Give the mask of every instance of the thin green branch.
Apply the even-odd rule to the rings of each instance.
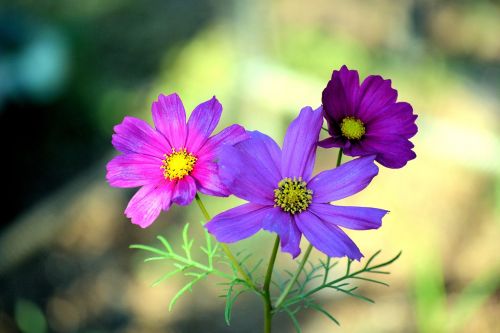
[[[306,250],[299,266],[294,275],[288,283],[285,289],[281,294],[278,299],[274,307],[274,309],[278,310],[281,306],[290,292],[293,286],[296,282],[304,266],[307,261],[312,249],[312,244],[309,244],[308,248]]]
[[[226,244],[220,243],[222,249],[225,254],[231,262],[234,267],[239,273],[250,287],[259,293],[260,291],[253,282],[245,271],[238,262],[238,261],[232,253]],[[207,222],[212,219],[197,192],[195,198],[195,199]]]

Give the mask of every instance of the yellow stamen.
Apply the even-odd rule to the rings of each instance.
[[[340,127],[343,135],[343,136],[351,140],[358,140],[362,138],[362,137],[365,133],[366,132],[364,124],[361,120],[354,117],[347,117],[342,120]]]
[[[171,154],[165,154],[162,166],[160,167],[163,171],[165,179],[174,180],[179,180],[190,174],[193,169],[197,159],[195,156],[190,153],[189,154],[185,148],[177,150],[173,148]]]
[[[280,207],[284,211],[293,214],[299,213],[306,210],[312,201],[312,196],[313,192],[311,190],[307,189],[306,182],[302,181],[301,177],[292,179],[287,177],[281,180],[278,185],[278,188],[274,190],[275,201],[275,207]]]

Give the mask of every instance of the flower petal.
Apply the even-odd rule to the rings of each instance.
[[[160,133],[155,130],[145,121],[137,118],[126,116],[122,122],[114,127],[115,134],[112,137],[112,145],[119,151],[125,153],[136,153],[162,158],[165,153],[170,151],[171,147],[168,141]]]
[[[382,218],[389,212],[382,209],[363,207],[341,206],[337,206],[329,204],[311,204],[308,209],[311,212],[323,221],[329,223],[350,229],[359,230],[376,229],[380,227],[382,222]]]
[[[218,124],[222,111],[222,106],[215,96],[211,99],[202,103],[195,108],[192,113],[187,124],[188,132],[186,147],[190,152],[196,153],[209,137]]]
[[[243,141],[233,146],[226,145],[221,148],[219,155],[219,175],[223,184],[228,188],[230,192],[239,197],[248,201],[265,205],[274,205],[274,190],[277,186],[281,178],[278,167],[281,153],[276,143],[269,137],[259,132],[254,132],[250,132],[251,138]]]
[[[211,161],[205,160],[198,160],[195,167],[192,172],[191,175],[197,183],[200,192],[208,195],[221,196],[227,196],[231,194],[231,193],[222,182],[218,174],[218,167],[217,163]]]
[[[365,122],[368,122],[371,118],[379,113],[387,106],[396,102],[397,96],[397,91],[391,87],[391,80],[384,80],[380,75],[369,75],[363,82],[359,90],[358,117]]]
[[[228,210],[217,215],[205,225],[207,229],[219,242],[228,243],[235,242],[250,237],[261,229],[262,225],[262,221],[270,211],[269,207],[251,203],[247,203]]]
[[[170,200],[172,195],[173,183],[171,182],[164,182],[164,183],[153,185],[147,185],[140,188],[130,201],[125,211],[127,217],[131,218],[133,224],[136,224],[143,228],[145,228],[152,224],[162,210],[168,210],[171,204]]]
[[[417,119],[417,115],[413,114],[412,106],[408,103],[404,102],[398,102],[400,103],[395,103],[387,107],[381,112],[373,116],[371,120],[367,124],[368,135],[399,135],[407,139],[411,138],[417,133],[418,129],[415,120]]]
[[[164,179],[162,172],[160,168],[162,164],[161,160],[148,155],[136,154],[125,154],[114,157],[107,165],[107,173],[106,177],[110,185],[116,187],[136,187],[151,184],[157,184]]]
[[[323,222],[320,218],[309,212],[306,211],[294,216],[298,227],[311,244],[317,249],[331,257],[341,257],[346,256],[352,259],[358,260],[363,256],[356,245],[342,230],[333,224]]]
[[[269,213],[262,222],[263,228],[268,231],[276,233],[279,235],[281,244],[281,250],[291,254],[293,258],[297,257],[301,252],[300,247],[301,233],[290,214],[284,212],[279,208],[271,208]]]
[[[308,183],[307,187],[313,191],[313,203],[325,203],[345,198],[358,192],[365,188],[378,173],[378,168],[374,162],[375,156],[369,156],[356,159],[343,164],[336,168],[322,172],[317,175]]]
[[[194,180],[191,176],[188,175],[183,178],[177,181],[175,188],[173,192],[172,199],[173,202],[179,205],[185,206],[190,204],[193,200],[196,194],[197,189],[196,184]]]
[[[178,149],[185,148],[187,133],[186,118],[185,109],[179,96],[175,93],[167,96],[160,94],[157,101],[154,102],[152,106],[152,114],[154,123],[157,130],[162,133],[169,142],[173,148]]]
[[[248,139],[250,136],[242,126],[235,124],[226,128],[217,134],[209,138],[197,153],[198,159],[209,159],[211,160],[216,159],[217,150],[224,145],[233,145],[244,140]]]
[[[310,177],[314,166],[316,149],[322,124],[322,111],[321,107],[315,111],[310,107],[306,107],[301,110],[299,115],[290,125],[285,136],[283,146],[283,153],[281,163],[281,174],[282,178],[289,177],[301,177],[307,181]]]
[[[366,139],[362,142],[363,149],[377,154],[376,161],[388,168],[400,168],[406,165],[408,161],[416,158],[416,154],[411,150],[414,146],[410,141],[400,136],[391,135],[383,136],[367,135]]]
[[[328,83],[322,94],[322,103],[325,110],[326,117],[328,122],[334,121],[338,123],[344,118],[348,116],[355,116],[359,90],[359,76],[357,70],[349,70],[344,64],[339,71],[333,71],[331,80]]]

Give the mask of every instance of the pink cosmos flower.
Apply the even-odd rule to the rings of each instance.
[[[122,123],[114,127],[115,133],[112,138],[112,145],[123,154],[112,159],[107,165],[107,179],[111,186],[124,188],[141,187],[130,201],[125,211],[126,216],[131,218],[132,222],[144,228],[152,224],[162,210],[167,211],[173,203],[180,205],[189,205],[198,191],[207,195],[228,196],[230,193],[220,180],[218,174],[217,154],[220,147],[226,144],[233,145],[249,137],[241,125],[229,126],[215,136],[210,136],[218,123],[222,112],[222,106],[215,97],[197,106],[193,111],[187,123],[185,109],[179,96],[175,93],[167,96],[161,94],[152,106],[152,113],[155,129],[146,122],[133,117],[125,117]]]

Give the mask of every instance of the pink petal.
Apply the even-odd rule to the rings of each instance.
[[[196,184],[194,180],[191,176],[188,175],[183,178],[177,181],[177,183],[173,192],[172,201],[177,204],[182,206],[189,205],[193,200],[196,194],[197,189]]]
[[[125,153],[135,153],[153,156],[162,159],[164,154],[171,151],[171,147],[168,141],[160,133],[155,130],[145,121],[134,117],[125,117],[122,122],[114,127],[115,133],[112,138],[112,145],[119,151]]]
[[[157,184],[164,179],[161,167],[162,163],[160,159],[146,155],[138,154],[125,154],[113,158],[107,165],[107,173],[106,177],[111,186],[120,187],[136,187],[151,184]]]
[[[159,215],[162,209],[164,210],[168,210],[171,204],[171,200],[173,186],[172,182],[165,182],[160,184],[143,186],[131,199],[125,211],[127,217],[131,218],[133,224],[136,224],[143,228],[145,228],[152,224]]]
[[[172,147],[178,149],[185,148],[187,134],[186,117],[185,110],[181,100],[176,93],[166,96],[162,94],[157,98],[159,99],[152,104],[152,114],[156,129],[163,134],[170,143]]]
[[[186,147],[190,152],[196,153],[209,137],[218,124],[222,111],[222,106],[215,97],[197,106],[192,113],[187,124],[188,132]]]

